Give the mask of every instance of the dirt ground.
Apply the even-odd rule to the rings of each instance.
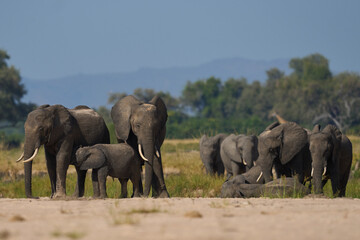
[[[130,199],[117,199],[95,200],[88,199],[76,200],[51,200],[47,198],[42,198],[38,200],[20,199],[0,199],[0,239],[124,239],[286,239],[359,239],[360,233],[360,199],[336,199],[314,198],[309,197],[302,199],[277,199],[259,198],[253,199],[187,198],[155,199],[148,198]]]

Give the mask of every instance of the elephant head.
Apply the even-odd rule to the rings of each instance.
[[[105,158],[104,152],[95,145],[96,146],[86,147],[80,147],[76,152],[76,165],[80,167],[81,170],[94,169],[102,167],[106,161],[106,156]]]
[[[322,193],[322,177],[329,174],[329,170],[333,173],[337,170],[338,166],[338,162],[342,137],[342,133],[333,125],[327,125],[321,132],[319,126],[315,126],[309,138],[309,148],[311,153],[312,161],[312,168],[311,175],[314,180],[314,189],[315,193]],[[333,189],[337,189],[337,186],[333,186]],[[336,185],[335,180],[332,185]]]
[[[111,114],[115,127],[116,135],[119,142],[126,142],[134,148],[134,149],[146,163],[145,166],[145,189],[144,194],[148,196],[153,173],[159,178],[160,183],[160,187],[166,190],[163,178],[163,172],[161,162],[160,148],[165,138],[166,131],[167,111],[166,107],[162,99],[156,96],[148,103],[141,102],[133,96],[129,95],[119,101],[112,107]]]
[[[290,122],[288,123],[281,124],[263,132],[259,137],[258,149],[259,153],[259,157],[256,163],[260,165],[263,171],[265,182],[269,182],[271,179],[271,171],[274,161],[277,160],[283,165],[289,163],[293,158],[296,155],[303,149],[308,142],[308,137],[306,131],[301,127],[295,123]]]
[[[24,159],[25,179],[25,191],[27,197],[32,197],[31,180],[32,182],[32,161],[36,156],[41,145],[49,145],[58,141],[63,135],[68,133],[71,129],[72,124],[70,123],[73,121],[72,117],[66,108],[60,105],[43,105],[28,114],[25,124],[24,123],[25,133],[24,152],[22,155],[17,161]]]
[[[256,136],[252,135],[247,136],[243,135],[239,135],[235,140],[236,148],[237,149],[239,154],[238,153],[239,159],[235,157],[234,159],[238,159],[239,163],[243,163],[246,167],[247,170],[251,169],[253,166],[258,157],[258,139]]]
[[[199,142],[200,144],[200,156],[203,163],[205,167],[207,173],[212,175],[216,173],[220,175],[225,173],[224,172],[224,166],[221,160],[220,155],[220,146],[222,142],[226,137],[228,135],[224,134],[217,134],[216,136],[210,137],[203,135]]]

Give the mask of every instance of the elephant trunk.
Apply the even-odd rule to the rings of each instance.
[[[32,198],[32,161],[31,161],[24,163],[25,184],[25,193],[27,198]],[[34,147],[36,146],[35,145],[32,141],[27,138],[25,139],[24,150],[24,159],[30,159],[34,154],[36,150],[34,150],[39,148],[39,146]]]
[[[245,151],[243,155],[243,163],[246,167],[246,171],[247,171],[253,167],[253,160],[255,157],[253,153],[252,149],[248,149],[250,150]]]
[[[313,156],[312,173],[311,171],[314,184],[314,190],[315,194],[319,194],[322,193],[322,181],[323,175],[325,175],[326,168],[326,164],[324,164],[324,161],[320,160],[319,162],[319,157],[315,156]]]
[[[139,148],[144,150],[143,153],[143,157],[142,157],[145,161],[145,184],[144,195],[147,196],[149,195],[152,181],[153,171],[153,163],[155,151],[155,146],[153,138],[152,137],[147,139],[146,140],[139,143],[140,147]],[[141,150],[140,154],[142,152]]]

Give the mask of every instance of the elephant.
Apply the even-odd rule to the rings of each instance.
[[[148,103],[143,102],[131,95],[129,95],[117,101],[111,110],[111,116],[115,126],[116,137],[119,143],[124,142],[128,143],[135,150],[135,156],[144,160],[145,168],[145,173],[144,196],[148,196],[152,185],[152,189],[153,197],[169,197],[165,184],[160,149],[165,138],[166,133],[167,109],[163,101],[160,97],[156,96]]]
[[[76,152],[76,165],[79,166],[80,170],[84,170],[93,169],[93,182],[94,198],[107,198],[106,187],[106,179],[108,175],[114,178],[118,178],[121,185],[121,198],[127,198],[127,183],[129,178],[133,184],[133,197],[140,197],[142,189],[138,188],[141,183],[141,164],[139,159],[134,158],[135,153],[132,147],[125,143],[120,143],[118,144],[98,144],[87,147],[80,147]]]
[[[333,125],[328,125],[322,130],[320,130],[320,126],[318,125],[314,127],[309,139],[310,146],[309,147],[312,159],[312,169],[311,174],[314,185],[314,192],[317,194],[322,193],[322,190],[328,179],[331,179],[332,189],[334,196],[344,197],[345,195],[346,187],[350,172],[352,161],[352,144],[348,138],[336,127]]]
[[[221,192],[221,196],[223,197],[228,196],[228,197],[233,196],[235,191],[236,191],[238,185],[243,184],[264,184],[264,180],[262,170],[260,166],[254,166],[248,171],[242,174],[233,176],[233,178],[231,179],[227,179],[222,186]]]
[[[228,177],[229,178],[245,172],[252,168],[254,164],[258,157],[258,140],[256,136],[252,135],[248,136],[244,135],[236,135],[232,134],[226,137],[221,145],[220,150],[221,159],[223,163],[227,173]]]
[[[220,197],[225,198],[245,198],[266,196],[275,197],[283,197],[302,196],[310,194],[310,190],[299,182],[297,178],[282,178],[276,179],[265,184],[249,184],[236,181],[239,175],[229,181],[223,184]]]
[[[275,167],[278,177],[284,175],[287,177],[292,177],[297,175],[298,179],[301,183],[304,183],[310,179],[311,169],[311,158],[309,149],[308,136],[307,132],[302,127],[295,123],[291,122],[289,122],[282,124],[271,124],[258,138],[258,148],[259,156],[256,162],[257,165],[261,166],[263,171],[264,177],[266,183],[271,180],[271,171],[273,166]]]
[[[220,154],[220,147],[223,141],[228,135],[226,134],[221,133],[211,137],[209,137],[205,135],[202,136],[199,143],[200,155],[202,161],[205,167],[206,171],[206,173],[212,175],[216,174],[220,176],[224,174],[224,165],[221,159]]]
[[[78,106],[73,109],[68,109],[61,105],[43,105],[28,114],[26,121],[24,125],[25,133],[24,152],[17,161],[24,159],[25,183],[25,193],[28,198],[33,198],[32,191],[32,162],[36,155],[41,145],[44,145],[47,168],[51,184],[52,193],[51,198],[61,198],[66,196],[66,175],[69,164],[74,164],[76,150],[80,145],[85,146],[93,145],[99,143],[109,143],[110,141],[108,129],[102,117],[93,110],[85,106]],[[74,196],[79,197],[83,196],[86,172],[76,167],[77,175],[77,183]]]

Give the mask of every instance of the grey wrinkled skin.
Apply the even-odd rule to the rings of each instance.
[[[264,184],[264,178],[262,172],[262,170],[260,166],[254,166],[248,171],[240,175],[233,176],[232,178],[224,182],[223,186],[222,184],[221,195],[223,197],[241,197],[241,195],[237,195],[240,193],[237,190],[239,184],[251,184],[255,186],[259,185],[260,184]]]
[[[102,117],[91,109],[85,106],[79,106],[73,109],[68,109],[61,105],[43,105],[28,114],[24,127],[25,127],[24,160],[29,159],[37,148],[44,144],[47,169],[50,178],[52,193],[51,197],[60,198],[66,196],[66,175],[69,164],[74,164],[75,160],[75,151],[80,146],[87,146],[99,143],[110,143],[108,130]],[[28,198],[33,198],[32,193],[32,161],[24,163],[25,175],[25,193]],[[79,197],[83,196],[86,172],[76,167],[78,178],[74,196]]]
[[[121,143],[117,144],[99,144],[92,146],[79,148],[76,152],[76,165],[82,170],[93,169],[94,174],[92,180],[93,182],[94,198],[107,198],[106,187],[106,179],[108,175],[114,178],[118,178],[121,184],[121,198],[127,198],[127,183],[130,178],[133,184],[133,197],[140,197],[142,193],[142,190],[139,186],[141,179],[141,164],[140,160],[134,157],[134,151],[132,147],[125,143]]]
[[[311,158],[308,146],[308,134],[304,129],[295,123],[289,122],[290,123],[278,124],[273,124],[258,137],[258,147],[259,157],[256,164],[261,166],[264,174],[265,181],[266,183],[271,181],[271,168],[274,166],[279,176],[283,175],[287,177],[292,177],[297,176],[297,177],[301,183],[305,183],[306,180],[310,179],[311,167]]]
[[[299,182],[297,178],[280,178],[269,182],[265,184],[250,184],[242,183],[242,181],[236,181],[229,183],[227,182],[223,184],[221,192],[221,198],[245,198],[266,196],[277,197],[288,197],[300,195],[301,196],[305,195],[310,194],[310,190]],[[242,175],[238,175],[238,177]]]
[[[235,176],[245,172],[252,168],[254,164],[258,157],[258,140],[256,136],[252,135],[247,136],[245,135],[236,135],[232,134],[225,138],[221,145],[220,150],[220,155],[227,173],[228,177]]]
[[[309,146],[312,158],[313,178],[314,190],[316,194],[322,193],[323,187],[329,178],[331,181],[333,195],[341,197],[345,196],[346,188],[349,176],[352,160],[352,145],[349,139],[343,134],[333,125],[328,125],[320,132],[320,127],[316,126],[309,138],[310,146]],[[323,171],[326,167],[326,172]]]
[[[200,156],[206,170],[206,173],[212,175],[216,174],[219,175],[223,175],[224,173],[224,166],[220,156],[220,147],[223,141],[228,135],[226,134],[218,134],[212,137],[209,137],[205,135],[202,136],[199,142]]]
[[[165,138],[166,133],[167,109],[163,101],[160,97],[156,96],[149,102],[147,103],[140,101],[133,96],[129,95],[120,100],[112,107],[111,116],[115,126],[116,137],[119,143],[127,142],[132,147],[135,153],[135,157],[141,159],[138,145],[140,144],[144,157],[149,161],[145,161],[145,175],[144,196],[148,196],[152,186],[153,197],[169,197],[165,184],[160,149]],[[159,156],[157,156],[156,151],[158,151]]]

